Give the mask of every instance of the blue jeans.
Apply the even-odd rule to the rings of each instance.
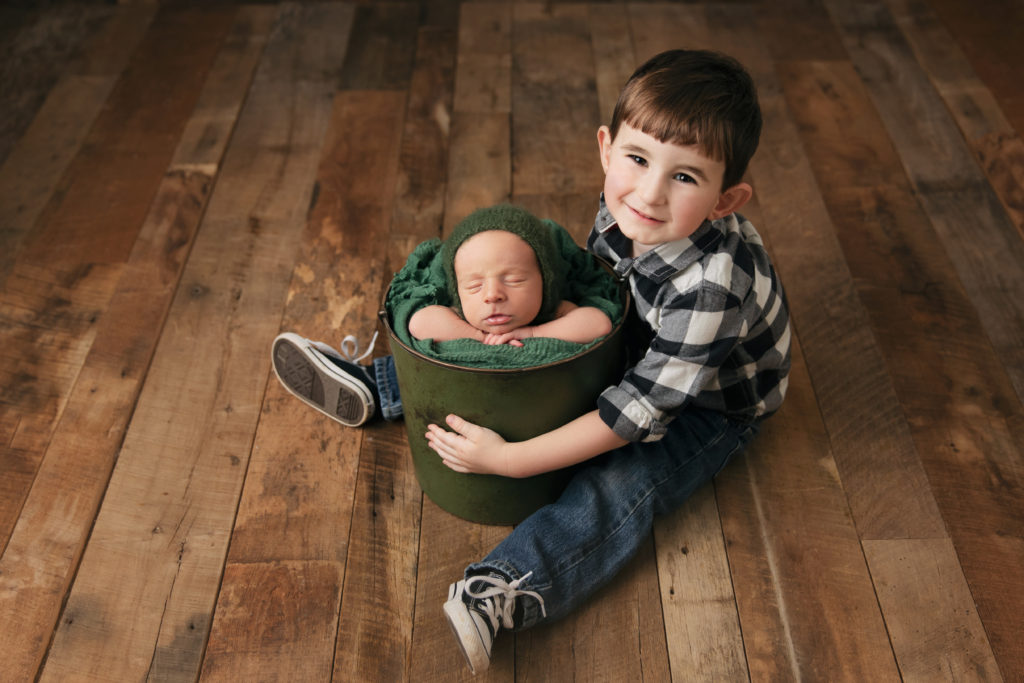
[[[543,597],[547,621],[562,618],[614,577],[635,554],[652,530],[654,516],[672,512],[712,478],[757,434],[758,424],[741,424],[713,411],[686,410],[672,422],[666,435],[657,442],[632,443],[581,464],[558,500],[529,516],[482,561],[466,569],[466,576],[490,573],[493,569],[513,580],[534,572],[519,588],[538,592]],[[515,612],[516,630],[535,625],[544,619],[538,600],[521,595]]]
[[[374,358],[372,366],[374,384],[380,415],[385,419],[391,421],[401,419],[404,415],[393,356]]]

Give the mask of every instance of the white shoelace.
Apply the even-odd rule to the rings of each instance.
[[[348,335],[343,338],[340,344],[340,350],[342,358],[347,361],[357,364],[373,352],[379,332],[375,331],[368,347],[365,351],[360,354],[359,342],[354,335]]]
[[[465,591],[468,596],[481,601],[481,607],[489,619],[493,630],[497,632],[499,625],[509,628],[513,628],[513,616],[515,608],[515,598],[519,596],[529,596],[538,601],[542,611],[542,615],[546,616],[546,612],[543,598],[537,592],[519,589],[520,584],[532,575],[532,571],[510,583],[498,578],[488,575],[476,575],[466,581]],[[485,582],[492,585],[476,592],[470,588],[471,583],[477,581]],[[494,598],[504,598],[498,601]],[[500,602],[501,606],[496,605]]]

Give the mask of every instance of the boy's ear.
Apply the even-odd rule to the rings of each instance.
[[[598,130],[597,135],[602,166],[605,173],[607,173],[610,161],[611,148],[612,142],[612,136],[608,126],[602,125]]]
[[[749,184],[742,182],[729,188],[720,194],[718,201],[708,217],[709,220],[715,220],[738,210],[750,200],[753,194],[753,189]]]

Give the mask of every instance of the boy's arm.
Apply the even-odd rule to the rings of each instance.
[[[559,469],[581,462],[626,444],[626,440],[618,436],[600,418],[596,409],[554,430],[522,442],[507,442],[493,431],[468,422],[455,415],[449,415],[446,420],[453,433],[435,425],[429,425],[426,437],[431,448],[437,452],[447,466],[456,471],[498,475],[521,478]]]
[[[438,341],[447,341],[467,338],[483,341],[485,334],[468,323],[452,309],[441,305],[431,305],[419,309],[410,317],[408,325],[409,334],[418,340],[431,339]]]

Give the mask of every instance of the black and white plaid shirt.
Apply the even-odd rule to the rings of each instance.
[[[631,441],[653,441],[662,438],[669,422],[687,406],[712,409],[744,422],[772,414],[781,405],[788,382],[791,338],[788,311],[783,290],[758,233],[750,222],[735,213],[703,225],[688,238],[662,244],[634,259],[631,255],[632,243],[618,229],[602,198],[600,210],[588,240],[588,249],[611,264],[619,278],[628,278],[638,316],[654,334],[644,356],[626,372],[620,385],[604,390],[598,402],[600,417],[620,436]]]

